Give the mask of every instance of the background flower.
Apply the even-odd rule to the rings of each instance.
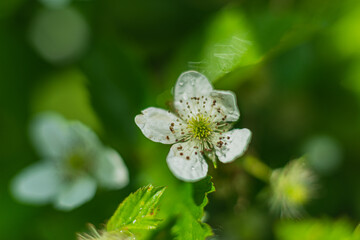
[[[89,128],[77,121],[67,121],[59,115],[52,113],[45,113],[36,117],[33,121],[30,127],[30,134],[34,144],[38,152],[42,157],[41,161],[30,166],[25,169],[18,174],[13,181],[12,186],[12,190],[15,197],[22,201],[37,204],[43,204],[52,202],[56,208],[63,210],[70,210],[79,206],[92,198],[96,191],[97,185],[110,189],[118,189],[122,188],[128,184],[128,171],[119,154],[113,149],[103,146],[97,137]]]

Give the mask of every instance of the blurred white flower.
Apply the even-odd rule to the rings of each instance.
[[[68,4],[68,0],[42,0],[42,2],[53,6],[53,9],[42,9],[36,13],[34,19],[30,22],[29,37],[30,43],[39,54],[42,57],[47,61],[54,64],[66,64],[71,63],[79,59],[85,51],[89,41],[90,35],[90,30],[88,24],[81,13],[74,8],[70,7],[56,7],[57,4],[64,5]]]
[[[247,129],[238,129],[230,130],[233,122],[238,121],[240,114],[237,105],[235,93],[228,91],[224,91],[214,90],[211,84],[205,76],[195,71],[189,71],[180,75],[175,86],[174,93],[174,100],[175,114],[162,109],[151,107],[142,111],[142,114],[136,116],[135,121],[137,125],[146,137],[153,141],[165,144],[173,144],[167,157],[167,162],[170,169],[175,176],[184,181],[197,181],[207,176],[208,166],[204,157],[208,157],[213,163],[216,168],[216,157],[223,163],[228,163],[233,161],[244,153],[247,147],[251,137],[251,132]]]
[[[319,173],[324,174],[330,174],[334,172],[340,165],[342,161],[343,156],[341,146],[337,140],[329,136],[316,136],[307,141],[305,145],[304,150],[306,157],[306,159],[310,166]]]
[[[71,1],[72,0],[39,0],[43,5],[49,8],[54,9],[58,9],[63,8],[69,5]]]
[[[79,206],[92,198],[96,191],[97,185],[110,189],[119,189],[127,185],[129,180],[128,171],[121,157],[115,150],[106,147],[102,145],[96,135],[88,128],[79,122],[75,121],[67,121],[57,114],[51,113],[45,113],[36,117],[32,123],[30,130],[30,134],[35,146],[42,157],[42,161],[28,167],[19,173],[14,179],[12,183],[12,191],[14,196],[21,201],[36,204],[42,204],[53,202],[56,208],[63,210],[70,210]]]
[[[303,208],[305,204],[315,196],[317,188],[316,180],[317,180],[315,176],[310,169],[308,169],[305,163],[304,159],[300,158],[301,159],[294,160],[289,163],[283,168],[274,170],[272,173],[270,180],[270,183],[272,194],[270,201],[271,206],[272,210],[276,211],[283,217],[300,217],[304,210]]]

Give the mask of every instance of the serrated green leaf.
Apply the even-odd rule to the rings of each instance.
[[[208,202],[207,195],[215,190],[210,175],[208,177],[196,183],[186,183],[182,193],[183,198],[178,207],[179,210],[176,222],[172,229],[173,234],[177,240],[186,240],[190,239],[195,240],[203,240],[212,235],[212,231],[210,226],[202,222],[202,219],[204,215],[204,208]]]
[[[134,193],[131,194],[121,203],[116,211],[107,224],[106,228],[108,232],[112,231],[127,230],[131,231],[132,230],[138,231],[155,229],[162,220],[157,218],[156,217],[159,202],[165,190],[165,187],[153,187],[151,184],[138,190]]]

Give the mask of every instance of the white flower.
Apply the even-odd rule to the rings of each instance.
[[[56,208],[63,210],[70,210],[79,206],[93,197],[96,191],[97,185],[111,189],[118,189],[123,187],[129,183],[128,171],[121,157],[115,150],[106,147],[102,145],[96,135],[88,128],[79,122],[73,121],[67,121],[57,114],[47,113],[36,117],[31,126],[31,137],[39,153],[44,158],[41,162],[31,165],[19,173],[12,182],[12,191],[14,196],[21,201],[36,204],[42,204],[53,202]]]
[[[303,212],[303,208],[306,203],[314,197],[316,190],[316,178],[310,169],[308,169],[304,161],[305,160],[301,158],[288,163],[284,168],[278,169],[273,171],[270,178],[270,183],[272,194],[270,201],[271,206],[272,210],[279,212],[282,217],[300,217]]]
[[[146,137],[153,141],[165,144],[173,144],[167,157],[168,166],[175,176],[184,181],[196,181],[206,177],[208,169],[205,157],[211,159],[216,167],[216,156],[222,163],[228,163],[233,161],[244,153],[247,147],[251,137],[251,132],[247,129],[238,129],[230,130],[233,122],[238,121],[240,114],[237,105],[235,94],[230,91],[224,91],[214,90],[207,78],[203,75],[195,71],[189,71],[180,75],[175,86],[174,93],[174,101],[175,113],[152,107],[143,110],[142,114],[135,116],[135,121],[138,126]]]

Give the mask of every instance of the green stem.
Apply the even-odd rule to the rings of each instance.
[[[257,178],[265,182],[269,182],[272,171],[271,168],[262,162],[257,158],[253,156],[249,155],[250,156],[246,156],[242,163],[243,167],[248,173]]]

